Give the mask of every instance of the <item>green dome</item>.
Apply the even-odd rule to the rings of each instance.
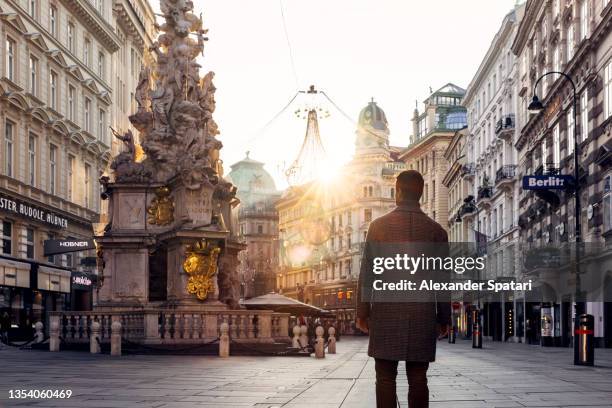
[[[270,174],[264,168],[264,163],[251,159],[248,152],[243,160],[237,162],[230,166],[231,170],[226,178],[234,184],[237,188],[237,196],[243,203],[247,205],[268,199],[273,195],[279,195],[274,182]]]

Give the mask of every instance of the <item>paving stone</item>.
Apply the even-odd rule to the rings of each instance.
[[[280,357],[232,357],[224,360],[213,356],[124,356],[120,358],[77,352],[54,353],[9,349],[0,351],[2,370],[0,378],[0,407],[87,407],[184,408],[190,407],[327,408],[363,408],[375,406],[375,382],[374,361],[367,356],[367,338],[361,337],[353,338],[346,336],[338,344],[338,355],[329,355],[324,359]],[[429,376],[431,408],[528,407],[612,407],[612,349],[596,349],[596,367],[576,367],[572,365],[572,349],[544,348],[518,344],[486,343],[483,350],[472,349],[469,342],[460,340],[455,344],[439,343],[437,362],[430,365]],[[8,400],[8,389],[72,389],[73,398],[61,400]],[[397,393],[402,407],[406,407],[408,387],[402,362],[398,368]]]

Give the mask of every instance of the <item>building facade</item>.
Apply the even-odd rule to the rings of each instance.
[[[468,242],[473,241],[472,222],[471,214],[474,214],[475,210],[473,191],[473,178],[470,173],[466,155],[466,146],[469,129],[465,127],[456,132],[444,153],[444,158],[449,164],[449,169],[442,181],[448,192],[448,222],[447,220],[449,239],[450,242]]]
[[[456,214],[467,227],[468,240],[472,242],[486,242],[486,251],[488,266],[488,279],[513,279],[516,275],[516,258],[519,236],[517,208],[520,188],[517,171],[517,154],[514,144],[518,138],[515,116],[517,109],[517,63],[511,47],[524,12],[525,5],[519,5],[506,15],[486,54],[468,87],[463,101],[468,113],[468,128],[465,153],[464,178],[470,181],[471,190],[463,199],[476,205],[468,204],[462,208],[463,214]],[[517,312],[515,296],[500,296],[481,299],[483,336],[497,341],[516,340],[515,319]],[[464,316],[469,314],[472,304],[464,304],[461,311]]]
[[[400,160],[406,163],[407,167],[418,171],[422,174],[425,183],[421,204],[422,211],[448,230],[448,192],[443,180],[449,169],[449,162],[444,158],[444,154],[456,131],[466,126],[466,109],[461,105],[465,90],[453,84],[449,83],[432,94],[424,101],[425,109],[421,114],[416,107],[413,116],[413,134],[410,139],[410,144],[399,156]]]
[[[241,282],[241,299],[247,299],[275,291],[276,287],[276,259],[278,259],[278,214],[275,207],[275,203],[280,197],[280,193],[276,188],[274,181],[270,175],[264,168],[264,164],[250,158],[248,151],[246,157],[242,160],[232,165],[231,170],[226,178],[237,187],[237,196],[240,200],[240,204],[237,209],[238,239],[247,245],[247,249],[239,253],[239,275]]]
[[[37,320],[45,322],[46,312],[70,307],[87,308],[91,303],[91,292],[86,300],[71,295],[71,274],[75,271],[94,271],[95,265],[93,251],[50,256],[44,256],[43,241],[50,239],[87,239],[92,237],[92,223],[97,222],[101,207],[98,180],[110,163],[112,142],[108,127],[114,124],[116,115],[113,98],[114,57],[123,45],[117,33],[118,21],[115,8],[120,2],[103,1],[7,0],[0,5],[1,66],[0,71],[0,121],[2,128],[0,154],[1,167],[0,180],[2,235],[2,261],[0,284],[0,308],[10,314],[14,330],[27,338]],[[152,11],[147,18],[152,22]]]
[[[591,243],[606,243],[611,229],[609,200],[611,169],[608,154],[611,135],[612,91],[612,1],[556,0],[548,2],[527,1],[525,13],[512,47],[518,62],[518,90],[519,97],[517,123],[520,133],[515,144],[518,151],[519,176],[539,174],[574,174],[574,140],[578,142],[578,154],[581,191],[580,199],[582,210],[580,214],[582,240]],[[558,246],[575,241],[575,198],[571,191],[558,191],[537,194],[532,191],[521,191],[518,204],[520,236],[525,251],[552,244]],[[557,301],[547,304],[526,302],[524,320],[527,342],[567,345],[572,341],[573,303],[576,297],[571,293],[557,292]],[[587,302],[586,312],[595,315],[595,336],[597,343],[609,346],[612,342],[612,310],[610,302]],[[542,74],[551,71],[562,71],[571,77],[577,88],[577,124],[574,120],[573,91],[570,82],[558,75],[548,75],[539,84],[537,94],[546,107],[542,113],[530,114],[527,110],[535,83]],[[551,321],[551,330],[545,330],[539,325],[543,318]],[[602,279],[602,286],[609,285],[609,280]]]

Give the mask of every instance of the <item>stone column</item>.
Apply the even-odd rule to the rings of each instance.
[[[258,333],[258,337],[264,339],[271,339],[272,335],[271,331],[272,329],[271,314],[260,314],[258,320],[258,326],[259,324]]]
[[[60,333],[60,315],[50,315],[50,329],[49,352],[56,352],[60,350],[60,341],[59,337]]]
[[[100,353],[99,334],[100,336],[100,323],[94,320],[91,324],[90,347],[90,353],[92,354],[96,354]]]
[[[122,326],[120,322],[120,316],[113,316],[112,319],[113,321],[111,325],[111,356],[121,356],[121,332]]]
[[[160,339],[159,326],[159,312],[152,310],[144,310],[144,333],[145,337],[144,342],[147,343],[158,343]]]
[[[325,357],[324,342],[323,333],[324,335],[324,330],[322,326],[317,326],[316,330],[315,351],[315,357],[318,358],[323,358]]]
[[[229,357],[230,347],[230,338],[228,333],[229,329],[227,322],[223,322],[220,327],[219,353],[219,357]]]

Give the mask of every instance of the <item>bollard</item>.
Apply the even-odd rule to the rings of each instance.
[[[329,336],[328,341],[328,353],[331,354],[336,354],[336,347],[335,328],[333,327],[329,327],[328,332]]]
[[[300,337],[299,339],[301,329],[299,325],[295,325],[293,328],[293,334],[292,347],[297,348],[301,348],[300,341]]]
[[[42,322],[38,321],[39,322],[36,322],[34,326],[35,328],[35,339],[36,337],[35,343],[42,343],[44,340],[44,336],[43,327],[44,327]]]
[[[121,344],[121,333],[122,325],[118,320],[114,320],[111,325],[111,353],[110,351],[111,356],[121,356],[122,351]]]
[[[574,341],[578,341],[578,347],[574,347],[574,365],[593,366],[594,364],[594,316],[589,314],[583,314],[576,317]]]
[[[60,316],[56,315],[52,315],[50,318],[50,328],[49,351],[52,352],[58,352],[60,349],[60,341],[59,337],[60,331]]]
[[[98,354],[101,352],[101,348],[99,343],[100,327],[100,323],[96,321],[95,321],[91,324],[90,347],[90,353],[93,354]]]
[[[456,328],[453,326],[451,326],[448,335],[448,342],[451,344],[455,344],[456,340]]]
[[[324,330],[322,326],[317,326],[316,330],[315,331],[316,335],[315,346],[315,357],[318,358],[323,358],[325,357],[324,342],[323,333],[324,335]]]
[[[308,346],[309,342],[308,335],[308,329],[306,325],[302,325],[300,328],[300,336],[299,340],[301,347],[305,347]]]
[[[482,347],[482,333],[480,321],[480,314],[478,308],[472,312],[472,348],[476,348],[481,349]]]
[[[229,326],[227,322],[223,322],[220,326],[219,350],[219,357],[229,357],[230,353],[230,338],[228,333],[229,331]]]

